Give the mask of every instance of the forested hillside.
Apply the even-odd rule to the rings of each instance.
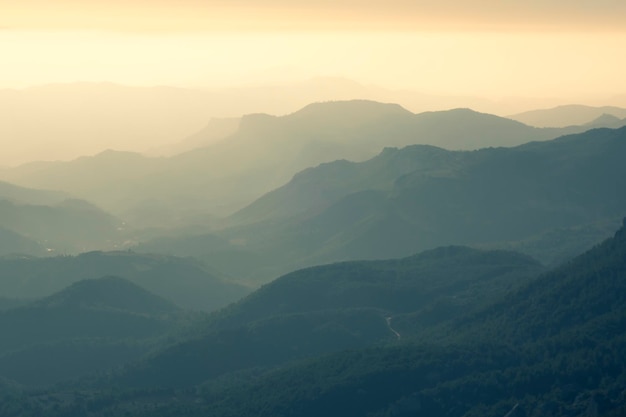
[[[359,163],[337,161],[300,172],[286,185],[271,192],[231,217],[230,227],[207,234],[154,239],[138,245],[137,250],[196,256],[224,270],[256,284],[267,282],[279,275],[301,267],[346,260],[403,257],[427,249],[454,244],[525,249],[540,258],[545,251],[545,261],[569,258],[610,235],[609,230],[617,226],[626,209],[626,164],[626,128],[616,129],[598,129],[549,141],[531,143],[511,148],[488,148],[470,152],[452,151],[422,145],[386,149],[373,159]],[[566,238],[545,242],[545,238],[561,230],[568,234]]]

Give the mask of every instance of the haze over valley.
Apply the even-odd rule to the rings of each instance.
[[[178,1],[92,2],[27,0],[2,6],[0,17],[0,144],[0,417],[130,416],[303,417],[315,416],[614,417],[626,415],[626,112],[625,7],[620,1],[495,2],[426,1],[255,2]]]

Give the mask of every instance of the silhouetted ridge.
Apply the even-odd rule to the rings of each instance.
[[[111,276],[95,279],[90,279],[77,282],[57,293],[43,299],[34,305],[41,307],[60,307],[109,309],[141,314],[155,315],[171,313],[180,310],[175,305],[147,291],[141,287],[123,278]]]
[[[595,107],[580,105],[565,105],[549,109],[544,109],[534,110],[510,116],[512,119],[535,126],[542,127],[549,127],[567,126],[591,124],[604,114],[612,115],[618,118],[626,118],[626,109],[612,106]]]
[[[34,240],[25,237],[11,230],[1,227],[0,228],[0,257],[5,257],[8,255],[16,255],[20,254],[31,255],[44,255],[46,252],[43,246]]]
[[[468,262],[484,262],[487,264],[493,264],[497,263],[524,266],[535,266],[540,267],[542,264],[535,259],[527,255],[516,252],[503,250],[484,251],[464,246],[453,245],[433,249],[422,252],[412,256],[406,259],[411,259],[425,261],[429,260],[461,263]]]
[[[377,116],[398,114],[403,115],[411,115],[411,113],[400,105],[392,103],[383,103],[367,100],[349,100],[345,101],[334,101],[313,103],[288,116],[295,118],[323,118],[324,120],[341,119],[361,119],[366,120],[372,116]]]
[[[594,126],[611,127],[622,127],[626,124],[626,120],[610,114],[605,113],[588,123],[588,125],[594,127]]]
[[[242,116],[239,126],[239,130],[242,132],[254,132],[258,130],[262,131],[272,126],[272,124],[278,117],[262,113],[255,113]]]
[[[77,282],[84,280],[91,280],[85,289],[98,285],[98,281],[93,281],[105,276],[123,277],[136,285],[131,293],[137,294],[137,290],[142,288],[183,308],[203,310],[213,310],[224,306],[249,293],[249,289],[222,279],[215,273],[196,260],[165,255],[141,254],[128,251],[102,252],[94,251],[75,256],[67,256],[48,258],[0,259],[0,293],[6,296],[17,298],[38,298],[50,296]]]
[[[40,385],[53,383],[111,369],[138,358],[158,343],[159,338],[173,329],[180,316],[176,307],[121,278],[107,277],[78,282],[47,298],[0,312],[0,332],[3,336],[0,340],[0,375],[25,384]]]
[[[446,322],[478,307],[491,298],[504,294],[508,289],[526,282],[544,270],[537,262],[527,257],[504,252],[452,247],[402,259],[346,262],[313,267],[289,273],[264,286],[249,296],[214,315],[196,337],[172,346],[150,358],[136,368],[130,369],[123,379],[131,385],[185,386],[230,372],[247,368],[277,366],[290,360],[399,340],[396,326],[401,325],[402,339],[421,336],[425,328]]]
[[[532,276],[543,269],[540,263],[526,255],[508,251],[486,251],[460,246],[450,246],[427,251],[401,259],[343,262],[302,269],[285,275],[264,286],[239,302],[224,310],[227,322],[237,317],[237,321],[247,321],[275,315],[332,309],[361,308],[375,308],[397,313],[417,310],[438,297],[477,286],[485,285],[492,280],[494,290],[499,286],[498,282],[515,283],[516,278]]]
[[[0,199],[6,199],[15,203],[30,204],[54,204],[68,197],[63,193],[55,191],[44,190],[22,187],[6,182],[0,180]]]
[[[582,255],[511,293],[483,314],[468,316],[456,328],[442,329],[451,343],[430,345],[423,337],[419,342],[344,352],[286,366],[279,370],[224,387],[219,382],[206,386],[205,405],[195,406],[199,415],[234,416],[254,416],[262,406],[267,415],[287,417],[342,416],[458,416],[598,416],[615,417],[624,415],[624,380],[626,337],[623,330],[626,322],[626,220],[613,237]],[[470,252],[463,248],[448,247],[422,253],[420,257],[439,257],[448,254],[462,255]],[[181,406],[171,403],[162,410],[162,415],[173,414]],[[397,316],[387,320],[404,335]]]
[[[218,232],[222,236],[245,240],[247,250],[260,252],[278,266],[275,275],[305,266],[354,259],[375,259],[401,257],[436,247],[451,245],[488,245],[518,250],[513,243],[534,240],[539,243],[525,252],[546,262],[556,257],[558,261],[572,257],[608,235],[626,210],[626,127],[618,129],[594,129],[580,134],[564,136],[551,141],[533,142],[511,148],[486,148],[474,151],[450,151],[429,145],[414,145],[399,149],[387,147],[375,157],[363,162],[336,161],[303,171],[283,186],[265,195],[230,218],[237,227]],[[564,239],[541,240],[542,236],[552,231],[571,230],[586,224],[599,233],[580,233],[581,245]],[[604,229],[601,222],[610,222],[610,227]]]

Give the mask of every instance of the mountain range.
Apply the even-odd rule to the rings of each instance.
[[[137,250],[162,252],[199,257],[225,271],[258,283],[303,266],[352,259],[370,259],[406,256],[421,250],[452,244],[479,245],[509,244],[516,241],[536,242],[538,246],[556,229],[568,230],[591,245],[606,236],[607,225],[615,225],[626,210],[623,179],[626,175],[623,160],[626,156],[626,128],[616,129],[597,129],[548,141],[534,142],[510,148],[487,148],[475,151],[451,151],[424,145],[386,149],[373,159],[358,163],[343,160],[320,165],[297,174],[289,183],[271,192],[229,218],[230,227],[201,236],[155,239],[138,246]],[[569,245],[567,241],[560,243],[553,240],[551,250],[561,252],[560,259],[578,254],[561,250]],[[591,229],[601,233],[584,232]]]
[[[261,85],[213,89],[193,89],[161,86],[149,87],[134,87],[109,83],[88,83],[52,84],[17,90],[5,89],[0,91],[0,111],[6,116],[0,128],[0,137],[7,138],[11,144],[0,157],[0,166],[17,164],[35,160],[69,160],[81,155],[94,154],[109,148],[130,151],[165,153],[176,152],[183,149],[175,143],[191,135],[213,118],[237,118],[250,113],[289,114],[310,103],[337,100],[363,99],[399,103],[415,112],[442,110],[458,107],[469,107],[496,114],[511,114],[555,101],[518,99],[497,102],[473,97],[433,95],[411,91],[389,90],[374,86],[366,86],[351,80],[334,77],[319,77],[297,82],[280,81]],[[47,139],[51,137],[57,138],[57,146],[50,146]],[[219,135],[212,139],[218,140],[223,138]]]
[[[31,299],[49,296],[74,283],[89,279],[95,279],[105,276],[115,276],[122,277],[171,302],[182,308],[209,311],[225,306],[249,293],[249,289],[233,282],[195,260],[161,255],[140,254],[119,251],[117,252],[90,252],[75,256],[60,256],[44,258],[22,257],[0,258],[0,294],[6,297]]]
[[[10,117],[0,128],[0,136],[15,143],[2,158],[14,158],[27,141],[65,134],[68,142],[83,140],[67,152],[80,153],[108,137],[117,144],[140,140],[152,156],[124,150],[110,150],[68,161],[42,161],[0,170],[0,412],[1,417],[213,416],[218,417],[404,417],[412,416],[479,417],[616,417],[626,415],[626,171],[626,110],[616,107],[562,106],[504,118],[463,108],[414,113],[399,105],[366,100],[326,101],[329,95],[367,98],[398,94],[341,80],[319,79],[288,89],[276,86],[212,92],[164,88],[135,89],[111,85],[80,84],[0,92],[0,110]],[[226,113],[241,106],[287,108],[307,96],[317,101],[285,115]],[[42,147],[37,150],[55,159],[58,150]],[[432,109],[445,102],[433,97]]]
[[[609,122],[622,123],[626,116],[626,109],[613,106],[608,106],[596,107],[581,105],[565,105],[547,109],[533,110],[509,116],[512,119],[532,126],[541,127],[562,127],[580,125],[593,125],[599,122]],[[621,127],[619,126],[611,126],[606,125],[594,127]]]
[[[48,297],[0,313],[0,331],[4,335],[0,344],[0,376],[31,385],[43,385],[99,371],[103,371],[137,358],[146,353],[155,343],[152,339],[163,336],[174,329],[180,310],[172,304],[123,279],[115,277],[105,277],[97,279],[80,281]]]
[[[531,258],[508,252],[489,252],[457,247],[442,248],[405,259],[374,262],[351,262],[312,268],[287,275],[202,323],[193,337],[163,349],[124,370],[94,382],[77,383],[70,394],[67,387],[49,390],[32,396],[3,387],[1,393],[21,399],[11,408],[23,416],[68,416],[87,411],[95,417],[125,412],[129,416],[179,415],[312,417],[317,415],[363,417],[367,416],[454,415],[494,417],[509,416],[620,416],[624,411],[624,347],[626,248],[626,220],[614,236],[571,261],[544,273]],[[351,334],[359,343],[346,350],[338,334]],[[292,353],[278,363],[272,353],[277,346]],[[317,350],[324,340],[335,346],[322,355]],[[452,315],[447,307],[437,311],[439,303],[460,307]],[[303,343],[308,337],[318,342],[316,347]],[[378,337],[364,338],[363,329]],[[298,332],[302,325],[311,326],[306,331]],[[354,306],[370,306],[365,311]]]
[[[56,253],[68,253],[86,251],[95,248],[114,247],[124,241],[124,222],[83,200],[69,199],[55,205],[38,205],[22,204],[0,199],[0,227],[14,232]],[[21,252],[19,245],[10,252]],[[33,249],[25,251],[31,254],[39,252]]]
[[[74,198],[69,194],[47,190],[21,187],[5,182],[0,182],[0,255],[20,254],[39,255],[86,251],[95,248],[106,248],[119,247],[126,239],[124,222],[105,212],[87,201]]]
[[[124,374],[121,381],[131,385],[183,386],[247,368],[274,366],[299,358],[308,357],[345,349],[363,347],[400,338],[391,324],[409,315],[414,326],[408,331],[402,331],[403,338],[419,335],[421,330],[470,311],[543,272],[542,266],[531,258],[511,252],[481,251],[460,247],[448,247],[397,260],[340,263],[300,270],[281,277],[242,300],[215,314],[199,335],[165,350]]]
[[[300,170],[341,159],[364,161],[376,155],[385,147],[400,147],[416,144],[429,144],[453,150],[470,150],[493,146],[513,146],[532,141],[548,140],[565,134],[586,131],[589,126],[577,126],[560,129],[534,128],[508,119],[464,109],[414,114],[397,105],[360,100],[311,104],[292,114],[280,117],[258,114],[245,116],[240,120],[238,130],[229,137],[211,145],[170,157],[150,158],[129,152],[107,151],[91,157],[84,157],[68,162],[44,162],[32,163],[0,172],[0,178],[22,186],[60,190],[90,201],[137,227],[177,228],[199,225],[216,226],[216,216],[231,214],[269,191],[286,183]]]

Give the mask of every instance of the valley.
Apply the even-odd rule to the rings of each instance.
[[[181,140],[178,154],[155,156],[112,150],[63,162],[34,162],[0,171],[0,381],[0,415],[9,417],[132,416],[343,416],[376,417],[419,415],[456,416],[619,416],[624,410],[625,294],[626,128],[617,108],[568,107],[518,115],[539,125],[542,117],[553,117],[555,127],[535,127],[503,117],[462,109],[415,114],[395,104],[353,100],[311,104],[284,117],[259,114],[212,121],[197,134]],[[587,118],[592,121],[574,126],[563,121]],[[598,111],[614,111],[612,116],[596,116]]]

